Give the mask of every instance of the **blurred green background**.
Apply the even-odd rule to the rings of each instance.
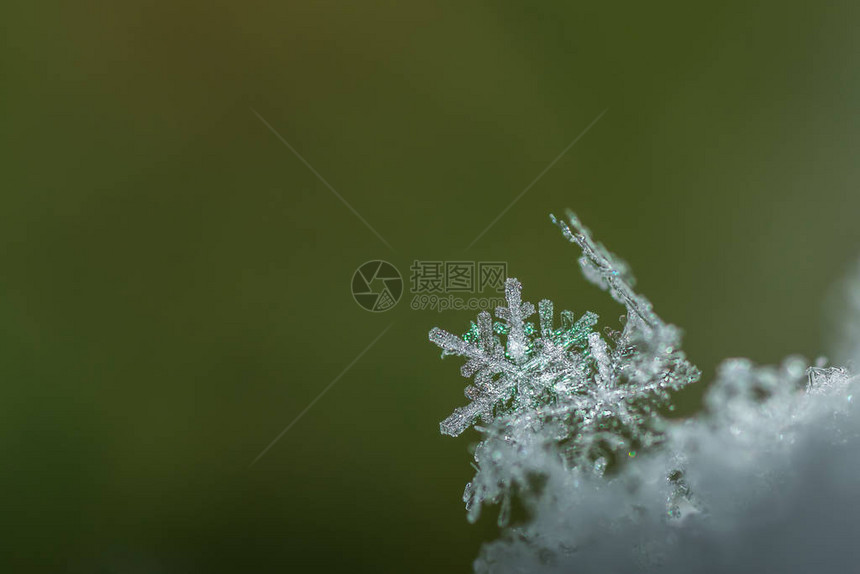
[[[456,439],[439,436],[438,422],[464,401],[458,360],[441,361],[426,332],[435,325],[462,332],[475,313],[411,311],[407,295],[394,310],[375,315],[358,307],[348,292],[353,271],[366,260],[385,258],[407,275],[412,260],[505,260],[531,300],[547,297],[578,314],[592,308],[611,326],[623,310],[579,276],[575,251],[549,222],[547,214],[573,207],[607,246],[627,259],[659,314],[685,329],[685,349],[709,379],[720,359],[734,355],[771,363],[794,351],[813,357],[827,349],[822,309],[829,289],[860,250],[858,26],[860,15],[850,2],[478,2],[87,2],[47,4],[14,1],[2,4],[0,256],[0,476],[3,572],[177,573],[323,571],[468,572],[482,542],[496,536],[493,515],[469,526],[459,496],[471,475],[468,434]],[[393,326],[255,466],[249,463],[391,322]],[[251,111],[266,119],[397,251],[389,251]],[[602,111],[609,110],[470,250],[465,247]],[[695,409],[700,392],[681,396],[684,409]]]

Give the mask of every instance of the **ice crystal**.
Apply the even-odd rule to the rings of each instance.
[[[627,265],[590,237],[590,232],[570,213],[571,227],[553,217],[567,239],[583,249],[580,264],[585,276],[626,307],[627,313],[621,331],[608,330],[606,338],[594,329],[598,316],[588,311],[577,319],[571,311],[560,312],[560,325],[555,326],[553,303],[543,299],[538,305],[538,324],[528,321],[535,313],[534,304],[522,301],[522,285],[516,278],[505,281],[506,306],[496,309],[497,322],[483,311],[462,338],[435,327],[428,337],[447,354],[467,358],[460,374],[473,380],[464,393],[471,402],[457,410],[440,424],[441,433],[456,436],[474,424],[484,435],[474,454],[479,471],[464,493],[470,519],[476,519],[482,502],[501,502],[500,523],[506,523],[511,494],[516,488],[526,497],[542,472],[535,455],[546,452],[559,456],[568,467],[588,467],[599,475],[620,459],[631,457],[661,441],[663,425],[659,410],[668,405],[671,392],[697,380],[700,374],[679,349],[680,331],[662,321],[653,311],[650,303],[633,290],[634,280]]]
[[[648,301],[636,293],[629,267],[594,240],[572,213],[567,224],[552,217],[567,239],[581,247],[580,265],[586,278],[607,292],[628,311],[620,332],[609,331],[606,337],[595,330],[596,315],[562,312],[560,326],[555,326],[551,302],[538,303],[537,325],[529,321],[535,313],[534,305],[522,301],[522,285],[513,278],[506,283],[507,306],[496,310],[497,322],[485,311],[461,338],[436,328],[429,335],[444,353],[468,359],[460,372],[473,382],[465,391],[470,402],[440,424],[443,434],[459,435],[472,425],[482,434],[474,452],[477,472],[463,494],[471,521],[485,503],[500,503],[499,524],[511,522],[515,498],[521,501],[529,517],[504,530],[501,539],[484,546],[474,568],[479,572],[530,572],[612,571],[633,572],[840,572],[860,559],[854,540],[860,535],[860,522],[850,509],[860,506],[856,477],[860,469],[860,412],[852,396],[860,381],[848,368],[830,366],[821,358],[812,366],[800,356],[790,356],[777,366],[759,366],[746,359],[724,360],[704,398],[704,412],[686,421],[665,421],[660,415],[672,392],[698,379],[699,373],[679,351],[680,332],[657,317]],[[860,271],[848,295],[852,312],[843,342],[846,357],[860,360]]]
[[[489,312],[483,311],[462,338],[437,328],[430,331],[430,340],[443,348],[443,355],[459,355],[469,359],[460,372],[465,377],[474,377],[474,385],[467,387],[465,393],[472,403],[458,409],[440,424],[442,434],[457,436],[481,418],[488,424],[498,415],[532,410],[540,405],[549,405],[555,402],[559,393],[573,394],[580,391],[588,365],[586,359],[591,334],[598,317],[592,313],[586,313],[576,321],[572,312],[561,312],[561,326],[553,329],[553,304],[547,300],[540,301],[540,330],[531,322],[525,322],[535,311],[533,304],[521,300],[522,285],[515,279],[506,279],[505,290],[508,306],[498,308],[495,313],[501,321],[493,323]]]

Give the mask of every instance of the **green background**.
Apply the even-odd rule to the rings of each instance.
[[[592,308],[611,326],[623,310],[579,276],[575,248],[565,243],[546,215],[573,207],[607,246],[628,260],[659,314],[684,329],[687,354],[710,376],[721,358],[738,355],[769,363],[795,351],[812,358],[827,349],[824,303],[847,265],[860,252],[858,12],[851,2],[233,2],[6,3],[0,9],[2,25],[0,237],[0,535],[4,571],[139,573],[357,571],[380,572],[467,572],[482,542],[496,536],[493,514],[469,526],[459,497],[472,472],[467,448],[474,434],[454,439],[438,435],[438,422],[464,401],[458,360],[441,361],[426,332],[435,325],[461,332],[475,313],[410,311],[408,293],[394,310],[374,315],[357,306],[348,292],[353,271],[367,259],[387,259],[407,275],[412,260],[505,260],[532,302],[547,297],[578,314]],[[465,247],[605,108],[607,114],[469,250]],[[391,322],[392,327],[254,467],[253,459]],[[263,116],[397,251],[391,252],[254,114]],[[699,390],[679,398],[687,412],[697,407]]]

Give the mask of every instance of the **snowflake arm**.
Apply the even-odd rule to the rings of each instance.
[[[501,377],[498,384],[492,385],[493,377],[499,374],[512,374],[512,365],[505,359],[501,346],[492,331],[492,321],[488,312],[484,311],[478,315],[477,324],[462,338],[438,328],[431,330],[429,339],[443,349],[443,356],[454,355],[469,358],[460,370],[464,377],[475,377],[475,385],[466,388],[465,395],[473,401],[469,405],[455,409],[454,413],[439,424],[441,433],[456,437],[480,418],[489,416],[495,403],[499,401],[513,382],[512,377]]]
[[[650,327],[655,328],[667,326],[653,312],[650,302],[635,293],[633,289],[635,281],[627,263],[611,253],[600,243],[593,240],[589,229],[584,226],[573,212],[567,211],[570,227],[563,221],[551,214],[550,218],[561,230],[566,239],[572,243],[576,243],[582,251],[579,263],[584,276],[592,283],[609,292],[614,299],[625,306],[630,313]]]
[[[526,338],[524,320],[532,315],[535,311],[533,303],[523,302],[521,297],[522,287],[521,283],[515,279],[506,281],[505,288],[506,299],[508,303],[508,307],[500,307],[496,309],[496,315],[508,324],[507,349],[508,356],[516,363],[520,363],[525,359],[529,341]]]

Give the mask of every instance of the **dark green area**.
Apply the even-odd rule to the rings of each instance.
[[[685,350],[708,380],[721,357],[742,356],[769,363],[795,351],[812,357],[825,350],[821,310],[828,289],[860,250],[858,16],[851,2],[422,2],[255,2],[39,3],[12,1],[2,6],[0,254],[0,498],[4,572],[464,572],[493,530],[494,516],[469,526],[459,496],[472,471],[466,445],[475,437],[442,438],[437,423],[464,401],[458,360],[442,361],[426,334],[435,325],[463,333],[476,312],[412,312],[407,294],[394,310],[373,315],[359,307],[349,294],[353,271],[366,260],[387,259],[405,274],[413,260],[506,260],[530,301],[551,297],[559,309],[594,310],[611,326],[623,310],[579,276],[575,251],[547,218],[570,206],[606,245],[628,261],[660,316],[686,329]],[[249,462],[393,320],[395,324],[255,466]],[[253,114],[252,106],[397,250],[393,254]],[[607,114],[468,251],[466,247],[600,112]],[[691,411],[699,398],[690,392],[681,406]]]

